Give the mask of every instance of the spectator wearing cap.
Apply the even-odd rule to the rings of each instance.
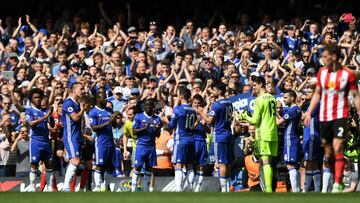
[[[69,87],[74,83],[76,82],[76,78],[80,75],[80,65],[77,61],[73,61],[70,65],[69,74],[69,85],[70,85]]]
[[[109,97],[107,100],[107,101],[112,103],[113,108],[113,112],[122,110],[123,107],[126,101],[123,97],[123,90],[120,86],[116,86],[113,90],[113,96]]]
[[[136,100],[134,110],[134,114],[140,113],[143,112],[143,100],[141,100],[141,94],[139,89],[138,88],[135,88],[131,89],[131,98],[132,100]]]
[[[20,85],[18,87],[20,93],[24,95],[27,95],[28,91],[27,87],[29,86],[30,82],[31,81],[25,80],[23,81],[22,81]]]
[[[138,40],[139,37],[137,28],[133,26],[132,26],[127,29],[128,38],[130,39],[131,46],[132,45],[137,49],[141,49],[141,44]]]
[[[14,52],[13,52],[9,54],[7,62],[7,69],[9,70],[13,70],[17,65],[19,61],[18,59],[18,55]]]

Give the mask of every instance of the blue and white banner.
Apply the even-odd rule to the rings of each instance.
[[[232,103],[234,108],[234,110],[238,111],[243,110],[248,110],[249,112],[253,112],[254,108],[254,101],[256,97],[253,96],[251,92],[245,92],[247,93],[239,94],[237,95],[229,98],[229,99]],[[279,102],[279,99],[282,103],[282,94],[278,94],[273,96],[276,98]]]

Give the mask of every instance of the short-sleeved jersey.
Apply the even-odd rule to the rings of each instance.
[[[183,144],[194,142],[194,138],[193,138],[195,126],[195,123],[197,118],[196,113],[193,107],[188,104],[181,104],[183,105],[176,106],[173,111],[173,115],[169,123],[169,127],[170,129],[174,129],[176,128],[174,136],[175,141],[179,143],[185,143]]]
[[[133,129],[138,129],[143,128],[148,124],[146,123],[150,122],[150,124],[147,130],[137,133],[137,138],[136,147],[151,147],[155,146],[155,139],[158,133],[161,133],[154,130],[155,126],[163,124],[162,123],[161,118],[155,115],[149,116],[144,112],[143,113],[139,113],[135,115],[133,123]]]
[[[33,141],[48,142],[49,140],[49,130],[47,125],[48,123],[48,119],[46,119],[36,125],[30,127],[30,132],[29,136]],[[30,108],[26,108],[25,112],[26,118],[26,122],[28,123],[32,121],[37,120],[42,117],[44,117],[47,112],[47,111],[39,109],[33,106],[28,107]]]
[[[213,136],[213,140],[216,142],[230,142],[232,138],[232,133],[231,128],[233,109],[232,103],[230,100],[226,99],[222,99],[217,101],[213,104],[209,113],[209,116],[213,117],[212,132]]]
[[[317,78],[317,86],[321,87],[321,95],[320,108],[319,121],[332,121],[337,119],[348,118],[350,107],[349,109],[348,95],[350,90],[357,90],[356,77],[354,73],[349,69],[345,67],[340,69],[335,72],[331,72],[328,67],[323,67],[318,71]]]
[[[278,141],[278,133],[277,129],[278,129],[276,122],[276,108],[277,102],[273,95],[269,94],[270,93],[265,93],[265,94],[258,96],[254,101],[254,112],[251,118],[250,116],[249,116],[245,118],[247,121],[256,126],[256,133],[255,135],[257,140],[264,141]]]
[[[124,126],[124,136],[125,136],[132,139],[132,146],[134,151],[136,149],[136,145],[137,137],[138,136],[134,135],[132,127],[133,125],[133,121],[129,120],[126,120]]]
[[[96,106],[90,110],[89,115],[89,121],[91,126],[96,126],[101,125],[109,121],[112,115],[113,111],[109,108],[102,109]],[[100,145],[101,146],[113,146],[114,144],[114,140],[113,136],[112,125],[110,124],[101,128],[96,131],[96,143]]]
[[[82,124],[81,120],[77,121],[73,120],[70,115],[74,113],[78,113],[80,110],[80,104],[70,97],[69,97],[63,102],[61,121],[62,119],[63,125],[63,138],[67,140],[76,140],[79,142],[83,141],[82,140],[82,128],[81,124]]]
[[[282,117],[285,121],[285,132],[284,136],[285,140],[287,140],[298,139],[299,135],[299,127],[301,119],[301,114],[302,116],[301,109],[296,105],[294,105],[290,107],[284,107],[283,109],[283,113]]]

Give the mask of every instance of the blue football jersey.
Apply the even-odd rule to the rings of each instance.
[[[204,125],[200,122],[199,123],[195,128],[194,131],[194,141],[205,141],[206,139],[206,130]]]
[[[315,108],[311,115],[310,126],[305,126],[303,131],[304,133],[304,139],[308,139],[312,136],[309,135],[319,136],[319,116],[320,104],[318,104]]]
[[[49,130],[47,125],[49,120],[47,119],[44,120],[38,124],[31,127],[30,128],[30,132],[29,137],[31,137],[31,139],[35,141],[48,142],[49,140]],[[39,109],[33,106],[28,107],[30,108],[26,108],[25,112],[26,116],[26,122],[28,123],[31,121],[37,120],[42,117],[44,117],[47,112],[47,111]]]
[[[230,100],[226,99],[222,99],[217,101],[213,104],[209,113],[210,116],[214,118],[213,125],[212,123],[212,128],[213,140],[216,142],[230,142],[232,138],[231,126],[232,120],[233,108],[232,103]]]
[[[282,116],[285,121],[285,131],[284,136],[285,140],[290,141],[288,140],[298,139],[299,135],[299,132],[298,132],[302,114],[301,111],[301,109],[296,105],[289,107],[284,107],[283,110],[283,116]]]
[[[62,119],[63,125],[63,138],[67,140],[75,140],[79,142],[83,141],[82,140],[82,124],[81,120],[77,121],[72,120],[71,116],[69,116],[73,113],[78,113],[80,110],[80,104],[70,97],[69,97],[63,102],[61,121]]]
[[[101,125],[109,121],[112,115],[113,111],[109,108],[102,109],[96,106],[90,110],[89,115],[89,121],[91,126],[96,126]],[[102,146],[109,146],[107,145],[113,146],[114,144],[114,140],[113,136],[112,125],[110,124],[101,128],[96,131],[96,143]]]
[[[170,129],[174,129],[176,128],[174,137],[175,141],[181,143],[185,143],[183,144],[194,142],[194,138],[193,138],[196,119],[197,119],[196,113],[193,107],[188,104],[181,104],[183,105],[176,106],[173,111],[173,115],[169,123],[169,127]]]
[[[159,133],[154,130],[155,126],[163,124],[160,117],[155,115],[149,116],[144,112],[143,113],[139,113],[135,115],[133,123],[133,129],[138,129],[143,128],[148,124],[146,123],[150,122],[150,126],[148,127],[146,131],[143,131],[137,134],[137,141],[136,146],[139,147],[143,146],[144,147],[151,147],[155,146],[155,142],[156,134]]]
[[[285,57],[289,51],[293,51],[297,50],[299,45],[299,41],[298,39],[287,36],[286,35],[283,42],[284,56]]]

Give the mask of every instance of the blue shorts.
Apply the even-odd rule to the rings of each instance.
[[[113,164],[115,160],[115,146],[103,146],[97,143],[95,145],[95,165],[100,166],[113,166]]]
[[[82,146],[81,142],[80,142],[75,139],[67,140],[69,139],[64,139],[64,145],[69,159],[74,158],[79,158],[81,157],[81,153],[82,149],[81,146]]]
[[[206,165],[208,156],[207,150],[206,141],[195,141],[195,162],[197,165],[204,166]]]
[[[288,144],[285,140],[284,150],[283,152],[284,158],[284,162],[290,164],[296,164],[299,162],[300,150],[300,144],[298,140],[291,140]]]
[[[320,137],[315,135],[310,135],[306,133],[304,133],[304,135],[302,147],[305,161],[313,161],[318,160],[320,151]]]
[[[114,165],[116,168],[120,168],[121,166],[121,162],[123,159],[123,155],[120,149],[121,148],[115,148],[115,156]]]
[[[30,146],[29,153],[32,165],[33,164],[39,164],[40,160],[43,161],[51,161],[53,157],[52,152],[52,150],[50,142],[44,142],[32,140],[30,137]]]
[[[214,148],[215,162],[219,164],[231,164],[234,158],[234,149],[233,151],[234,145],[230,142],[214,142]]]
[[[195,145],[194,143],[185,143],[187,144],[179,143],[175,143],[173,153],[172,159],[172,163],[177,164],[190,164],[194,163]]]
[[[144,165],[148,167],[153,167],[157,165],[156,147],[144,147],[138,146],[136,149],[135,155],[135,159],[134,164],[135,168],[143,167]]]

